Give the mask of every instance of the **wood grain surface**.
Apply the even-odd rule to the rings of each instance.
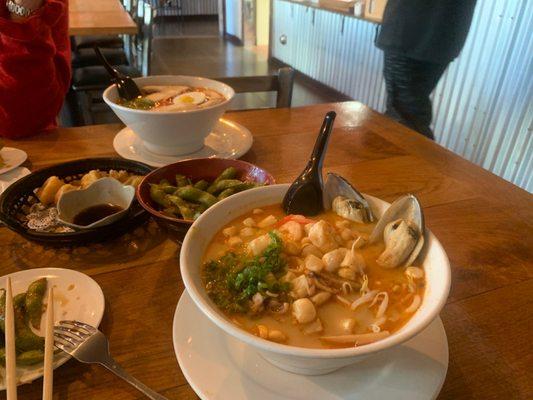
[[[270,171],[279,182],[289,182],[296,177],[306,163],[324,115],[330,109],[338,113],[324,169],[338,172],[353,182],[360,190],[390,201],[407,192],[417,194],[425,209],[427,224],[443,244],[451,261],[453,277],[450,297],[441,315],[448,335],[450,354],[449,371],[439,399],[529,399],[533,393],[531,329],[533,325],[533,225],[533,196],[355,101],[289,109],[271,109],[229,113],[226,117],[249,128],[254,136],[254,146],[243,158]],[[178,260],[179,245],[151,223],[111,243],[72,249],[50,249],[28,242],[5,228],[0,228],[0,275],[29,268],[55,266],[77,269],[93,277],[101,286],[106,298],[106,310],[101,328],[110,340],[112,353],[128,372],[170,399],[197,399],[179,369],[172,345],[172,317],[184,284],[180,280]],[[112,146],[113,137],[121,129],[120,125],[102,125],[79,128],[58,129],[50,133],[15,142],[6,141],[6,145],[21,148],[29,154],[27,166],[32,169],[83,157],[116,155]],[[70,361],[54,373],[54,399],[142,399],[142,395],[102,368]],[[40,399],[42,379],[19,388],[20,399]]]
[[[133,35],[137,33],[137,26],[131,17],[126,11],[119,0],[69,0],[69,34],[73,36],[130,34]]]

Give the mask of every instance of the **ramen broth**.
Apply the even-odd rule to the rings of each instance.
[[[330,211],[313,218],[287,217],[279,204],[255,210],[235,219],[214,236],[205,254],[202,275],[209,295],[233,322],[245,330],[264,339],[295,346],[311,348],[336,348],[367,344],[384,338],[398,330],[411,318],[421,302],[424,290],[424,274],[422,267],[384,269],[375,262],[385,247],[382,242],[372,245],[366,244],[356,249],[370,234],[375,224],[363,224],[347,220]],[[272,292],[264,287],[259,293],[245,299],[239,309],[233,309],[217,291],[224,279],[219,275],[215,280],[213,273],[223,264],[217,261],[231,253],[249,260],[254,258],[253,252],[255,240],[270,232],[280,239],[283,268],[270,277]],[[330,247],[345,248],[341,253],[349,253],[353,246],[359,266],[348,270],[344,267],[334,268],[334,264],[328,263],[329,268],[327,272],[321,257],[327,249],[317,252],[318,226],[311,234],[312,224],[318,222],[328,228],[333,243]],[[301,240],[291,240],[296,237],[286,224],[296,221],[301,225]],[[298,298],[310,299],[317,316],[309,315],[309,301]],[[254,257],[259,266],[265,258],[263,252]],[[353,307],[354,302],[365,296],[369,300]],[[304,278],[307,283],[308,289],[300,290]],[[234,283],[231,278],[221,285]],[[234,270],[231,277],[238,276]],[[315,258],[308,255],[315,252]],[[231,293],[236,293],[234,285]],[[359,238],[359,243],[352,245]]]
[[[225,96],[211,88],[171,85],[160,86],[153,85],[149,86],[145,86],[141,88],[142,95],[132,100],[127,100],[120,98],[116,103],[129,108],[144,110],[164,112],[173,111],[182,111],[198,109],[210,107],[220,103],[226,100]]]

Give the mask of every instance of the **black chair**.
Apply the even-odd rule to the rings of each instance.
[[[77,117],[75,123],[77,125],[89,125],[94,123],[94,116],[95,106],[103,106],[102,93],[112,83],[109,75],[103,66],[86,66],[88,67],[76,68],[73,72],[71,91],[71,107],[75,108]],[[141,73],[134,67],[123,65],[116,65],[115,68],[122,73],[131,77],[140,77]]]
[[[289,67],[284,67],[279,69],[277,75],[240,77],[229,77],[217,78],[215,79],[222,82],[232,87],[236,93],[265,92],[269,92],[273,91],[277,92],[276,104],[276,108],[290,107],[292,102],[292,94],[294,82],[294,70]]]
[[[96,45],[103,48],[124,48],[124,40],[119,36],[96,35],[94,36],[74,36],[71,41],[72,50],[75,51],[82,49],[92,48]]]
[[[73,68],[79,68],[83,67],[101,65],[101,63],[93,49],[94,48],[83,48],[77,51],[73,51],[72,54],[71,63]],[[123,49],[115,48],[101,48],[101,51],[107,60],[113,65],[129,65],[129,61],[127,55]]]

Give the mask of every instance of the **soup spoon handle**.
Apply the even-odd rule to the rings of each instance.
[[[304,170],[289,188],[283,200],[283,205],[284,211],[288,214],[316,215],[323,211],[323,194],[322,171],[323,162],[336,114],[335,112],[331,111],[326,114],[309,160]]]
[[[98,46],[94,46],[94,50],[97,56],[100,60],[102,64],[110,75],[116,80],[121,79],[123,78],[119,71],[118,71],[110,64],[109,63],[102,53]]]
[[[128,76],[122,74],[115,68],[109,63],[102,53],[98,46],[94,46],[94,50],[97,56],[107,71],[111,76],[117,87],[118,92],[121,97],[127,100],[132,100],[140,96],[141,96],[141,91],[133,80]]]
[[[329,140],[330,135],[336,115],[335,111],[329,111],[326,115],[323,121],[319,134],[312,152],[311,157],[305,170],[310,172],[307,172],[316,176],[321,180],[322,176],[322,169],[324,158]]]

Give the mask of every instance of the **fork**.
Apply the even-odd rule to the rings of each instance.
[[[167,398],[157,393],[127,373],[111,356],[109,350],[109,342],[105,335],[97,329],[90,325],[77,321],[61,321],[54,328],[54,343],[56,347],[83,363],[96,363],[102,365],[109,370],[121,378],[129,383],[148,397],[153,400],[168,400]]]

